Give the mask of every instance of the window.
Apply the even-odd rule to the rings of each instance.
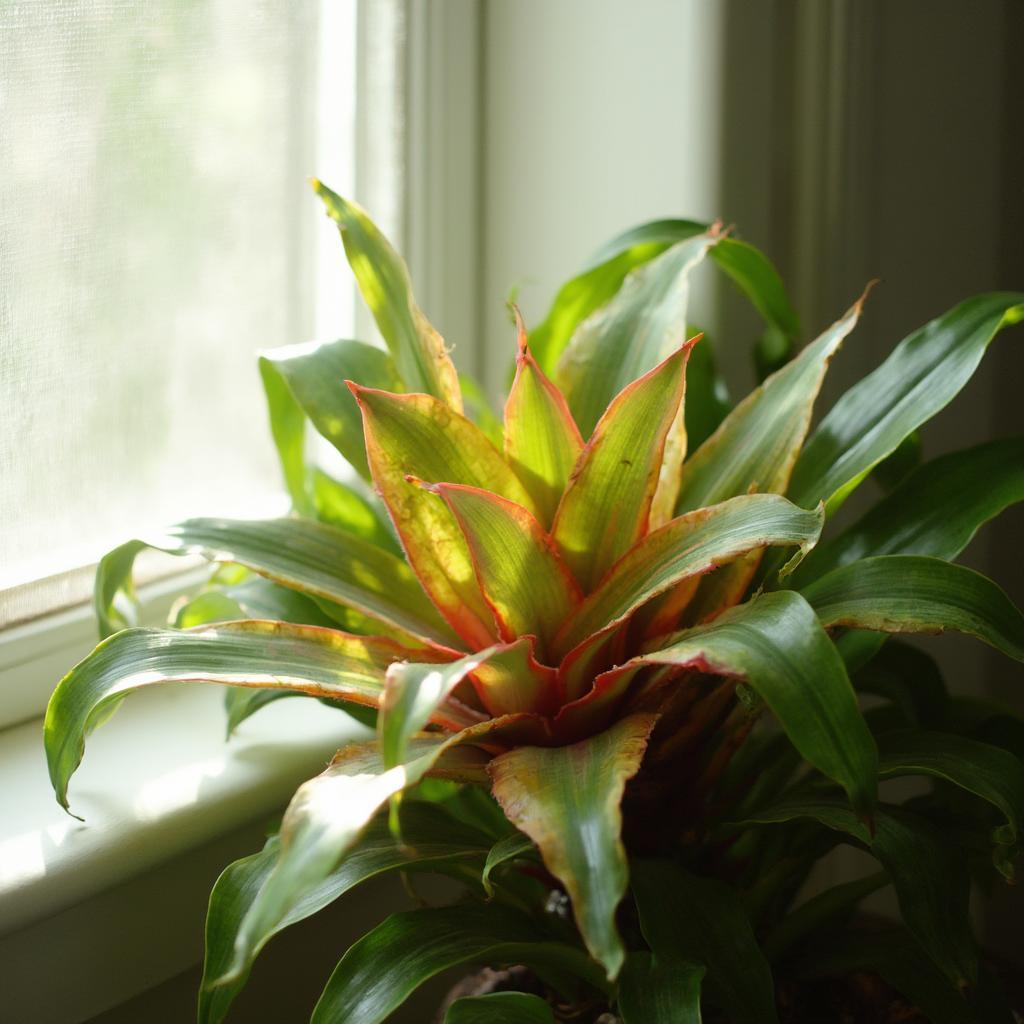
[[[91,588],[92,566],[105,549],[158,524],[201,513],[256,516],[283,505],[254,356],[260,349],[322,336],[352,335],[355,303],[335,231],[320,214],[305,181],[313,172],[351,193],[355,171],[356,3],[352,0],[188,0],[155,6],[134,0],[82,0],[73,4],[27,1],[6,5],[0,37],[0,376],[0,628],[85,600]]]

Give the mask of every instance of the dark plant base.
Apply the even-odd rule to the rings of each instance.
[[[779,1017],[781,1024],[930,1024],[928,1018],[876,974],[865,972],[857,972],[840,979],[827,978],[812,982],[780,982],[778,992]],[[621,1019],[605,1007],[596,1006],[572,1009],[561,1006],[535,975],[524,966],[500,971],[484,969],[461,980],[446,996],[434,1024],[441,1024],[448,1007],[458,998],[504,991],[525,991],[545,997],[551,1003],[556,1020],[565,1024],[622,1024]],[[728,1024],[727,1018],[712,1013],[705,1015],[705,1024]]]

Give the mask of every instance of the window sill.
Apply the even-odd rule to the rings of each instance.
[[[91,737],[83,764],[70,787],[71,806],[86,822],[74,821],[55,803],[46,771],[39,720],[0,732],[0,776],[4,781],[4,812],[0,820],[0,948],[5,1006],[32,1007],[32,1020],[80,1021],[153,982],[153,962],[138,976],[109,948],[130,933],[116,926],[104,935],[105,898],[129,880],[161,872],[222,838],[247,828],[246,844],[217,863],[259,848],[260,827],[282,809],[298,784],[321,770],[338,747],[369,732],[343,715],[310,700],[285,700],[272,704],[241,725],[232,741],[225,743],[220,687],[163,687],[131,696],[117,714]],[[91,971],[60,956],[60,970],[53,970],[55,950],[68,947],[67,915],[79,911],[78,947],[94,942],[108,947]],[[187,936],[191,954],[202,920],[189,920],[183,929],[167,918],[166,897],[157,912],[136,906],[148,926],[141,941],[160,947],[152,932],[181,932]],[[167,977],[186,966],[164,951],[156,969]],[[195,900],[181,900],[193,916]],[[135,893],[136,904],[148,898]]]

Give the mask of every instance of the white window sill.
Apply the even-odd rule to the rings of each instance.
[[[368,731],[339,712],[311,700],[289,699],[270,705],[242,724],[229,744],[224,742],[225,723],[219,686],[165,686],[130,696],[114,717],[91,736],[82,766],[70,785],[71,808],[86,820],[84,824],[66,815],[53,800],[43,753],[41,723],[37,720],[0,732],[0,776],[3,780],[3,810],[0,816],[0,957],[4,1012],[23,1006],[35,1022],[83,1020],[148,985],[162,969],[166,978],[182,968],[171,951],[162,964],[143,963],[140,975],[133,979],[131,964],[109,962],[114,950],[107,948],[103,979],[87,967],[91,957],[53,962],[54,951],[67,944],[67,914],[87,909],[78,943],[111,943],[103,933],[104,897],[131,879],[146,875],[248,825],[252,834],[236,856],[259,848],[259,828],[281,810],[298,784],[321,770],[341,744],[369,736]],[[153,932],[181,931],[180,923],[168,920],[165,900],[157,914],[143,914]],[[189,920],[184,932],[192,942],[202,926],[201,920]],[[117,943],[128,933],[113,927]],[[183,900],[192,916],[195,901]]]

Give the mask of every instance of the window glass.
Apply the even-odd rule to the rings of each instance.
[[[203,513],[255,516],[284,506],[255,364],[257,350],[318,336],[351,336],[354,304],[336,237],[305,182],[312,173],[351,191],[354,160],[355,0],[183,0],[153,4],[135,0],[79,0],[75,3],[7,0],[0,11],[0,627],[84,597],[92,581],[86,567],[111,546],[161,523]]]

